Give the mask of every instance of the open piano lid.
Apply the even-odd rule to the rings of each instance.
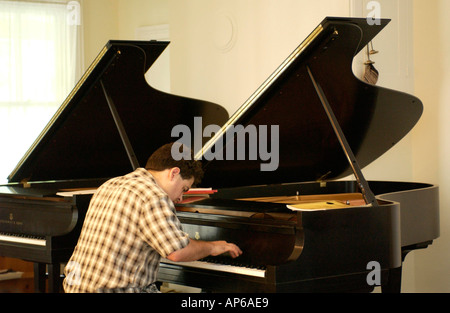
[[[365,167],[398,143],[414,126],[422,114],[423,108],[420,100],[410,95],[367,84],[356,78],[352,71],[353,58],[360,51],[388,24],[389,20],[382,19],[380,25],[368,25],[367,20],[359,18],[335,18],[329,17],[324,20],[230,119],[218,134],[210,140],[196,156],[197,159],[212,160],[205,163],[206,173],[202,184],[206,186],[223,187],[261,185],[337,179],[354,173],[349,161],[327,116],[308,72],[308,67],[314,78],[320,85],[358,163],[361,168]],[[239,135],[234,131],[235,137],[230,140],[225,133],[227,126],[242,125],[247,132],[247,125],[254,125],[259,133],[250,140],[247,134],[245,141],[245,157],[242,161],[226,158],[228,149],[237,160],[237,152],[243,145],[237,145]],[[251,159],[249,142],[253,144],[253,154],[257,149],[257,160]],[[273,166],[277,169],[273,171],[262,171],[261,164]],[[221,155],[227,160],[211,159],[212,155]],[[279,148],[279,154],[271,141],[272,135]],[[279,127],[279,138],[276,131],[270,131],[274,125]],[[268,132],[267,137],[261,130],[266,126]],[[267,144],[261,149],[261,140]]]
[[[236,153],[236,140],[224,140],[224,145],[220,144],[221,139],[228,139],[220,132],[197,152],[196,158],[204,160],[206,173],[201,186],[219,188],[335,179],[353,173],[349,162],[327,117],[307,71],[307,65],[323,90],[361,168],[371,163],[403,138],[419,120],[423,110],[421,101],[410,95],[367,84],[356,78],[352,71],[352,62],[355,55],[387,25],[388,20],[381,20],[381,25],[368,25],[366,19],[329,17],[324,20],[229,120],[225,109],[216,104],[167,94],[150,88],[143,76],[169,43],[165,42],[111,41],[107,44],[51,121],[8,178],[10,183],[43,181],[76,180],[107,178],[125,174],[133,169],[102,90],[101,80],[115,105],[139,165],[143,166],[151,153],[163,144],[177,140],[171,137],[172,127],[182,124],[194,129],[194,117],[202,117],[203,128],[209,125],[243,125],[254,125],[259,131],[263,125],[268,129],[267,138],[271,138],[271,126],[279,125],[278,154],[270,153],[272,160],[267,160],[258,147],[257,159],[252,161],[247,150],[243,160],[207,160],[204,153],[222,151],[222,156],[232,144]],[[266,164],[277,161],[276,171],[261,171],[261,164]],[[267,151],[271,152],[271,145],[268,139]],[[250,147],[247,137],[244,147]],[[257,137],[264,139],[260,130]],[[202,138],[204,144],[211,138]]]
[[[158,91],[147,84],[144,75],[167,46],[169,42],[145,41],[109,41],[37,139],[8,178],[9,183],[24,183],[48,181],[60,181],[99,180],[129,173],[137,166],[144,166],[151,153],[161,146],[175,140],[171,136],[171,131],[174,126],[181,124],[193,127],[193,116],[200,116],[210,124],[224,125],[228,118],[228,113],[219,105],[203,101],[176,96]],[[127,137],[135,160],[133,164],[120,134],[107,100],[102,83],[115,108]]]

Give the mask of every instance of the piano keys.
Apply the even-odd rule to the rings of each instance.
[[[199,269],[204,270],[216,271],[222,273],[229,273],[254,277],[259,277],[264,278],[266,274],[266,269],[262,266],[247,265],[237,264],[230,264],[230,262],[223,262],[212,260],[203,260],[187,262],[174,262],[167,259],[163,259],[162,262],[166,265],[172,265],[175,267],[183,267]]]
[[[4,233],[0,233],[0,242],[16,244],[22,244],[30,246],[37,246],[46,247],[47,243],[44,237],[29,236],[23,235],[10,234]]]
[[[375,286],[367,281],[373,264],[378,264],[377,281],[384,292],[401,292],[401,271],[403,262],[410,251],[425,248],[439,237],[439,187],[431,184],[408,182],[367,181],[361,170],[382,155],[405,136],[419,120],[423,110],[422,102],[414,96],[363,83],[352,74],[352,60],[387,24],[389,20],[380,20],[380,25],[368,26],[365,19],[327,17],[231,117],[221,105],[159,92],[147,84],[143,75],[167,46],[167,42],[109,41],[56,114],[10,175],[8,184],[0,187],[0,256],[9,256],[35,262],[36,290],[42,291],[47,267],[51,292],[60,291],[59,263],[67,262],[75,246],[91,196],[87,194],[66,194],[67,190],[95,189],[109,178],[125,174],[144,164],[149,155],[163,144],[175,141],[170,132],[176,125],[186,125],[192,130],[197,118],[202,118],[203,127],[222,124],[222,129],[212,139],[205,138],[195,156],[204,163],[205,175],[201,186],[218,190],[204,199],[177,204],[177,213],[184,229],[195,240],[226,240],[238,244],[245,253],[232,264],[226,255],[195,262],[179,263],[162,260],[158,276],[159,281],[189,285],[213,292],[327,292],[372,291]],[[247,150],[244,160],[223,160],[202,158],[209,151],[237,151],[237,139],[224,137],[227,126],[279,125],[279,167],[273,171],[260,171],[263,160],[250,158]],[[318,209],[290,209],[300,203],[322,203]],[[327,202],[343,205],[338,208],[328,208]],[[343,181],[349,174],[354,174],[355,180]],[[244,147],[250,147],[246,137]]]

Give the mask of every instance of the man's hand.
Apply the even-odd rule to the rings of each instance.
[[[225,253],[229,253],[229,255],[233,258],[235,258],[241,255],[242,253],[241,249],[236,245],[232,243],[229,243],[225,241],[215,241],[213,242],[209,242],[214,245],[213,246],[212,252],[210,254],[211,256],[215,256],[220,255]]]
[[[175,262],[184,262],[195,261],[204,258],[208,256],[215,256],[227,253],[233,258],[235,258],[239,256],[243,253],[239,247],[233,243],[229,243],[225,241],[199,241],[191,239],[189,244],[184,248],[176,251],[167,256],[167,260],[168,259]]]

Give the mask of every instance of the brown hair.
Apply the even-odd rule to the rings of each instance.
[[[194,178],[194,185],[198,185],[203,177],[203,171],[201,161],[195,161],[192,150],[180,143],[175,142],[164,145],[155,151],[149,158],[145,167],[147,170],[162,171],[176,167],[180,168],[180,174],[183,179],[189,179]],[[174,159],[173,151],[176,151],[180,155],[181,149],[183,157],[179,160]]]

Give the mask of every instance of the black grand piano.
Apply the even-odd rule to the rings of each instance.
[[[52,120],[10,175],[8,184],[0,187],[0,255],[35,261],[36,291],[43,291],[47,267],[50,291],[60,291],[59,264],[67,261],[75,246],[91,196],[88,190],[94,189],[109,178],[127,173],[144,164],[149,155],[161,145],[179,139],[172,137],[171,130],[179,124],[194,128],[194,117],[202,117],[203,126],[218,125],[223,127],[211,138],[203,138],[202,147],[196,151],[196,158],[204,162],[205,176],[201,187],[217,188],[217,193],[176,205],[182,226],[193,238],[203,240],[226,240],[237,243],[245,253],[233,262],[226,255],[183,264],[162,260],[158,277],[160,281],[196,286],[212,292],[316,292],[371,291],[378,285],[386,292],[400,292],[402,263],[409,251],[425,248],[439,237],[439,212],[438,187],[425,183],[378,181],[366,181],[361,170],[388,150],[405,136],[419,120],[423,109],[421,101],[410,95],[367,84],[356,78],[352,72],[352,60],[387,24],[389,20],[381,20],[381,25],[368,26],[365,19],[329,17],[325,19],[242,106],[231,118],[220,105],[164,93],[154,89],[145,82],[144,75],[166,46],[168,42],[109,41]],[[257,130],[269,125],[268,138],[275,138],[264,148],[278,150],[276,170],[261,171],[261,165],[268,161],[264,154],[254,157],[255,140],[246,132],[252,124]],[[206,155],[230,155],[245,146],[244,157],[210,159]],[[229,128],[243,126],[232,136],[227,136]],[[338,180],[354,173],[355,181]],[[270,125],[278,126],[276,135]]]

